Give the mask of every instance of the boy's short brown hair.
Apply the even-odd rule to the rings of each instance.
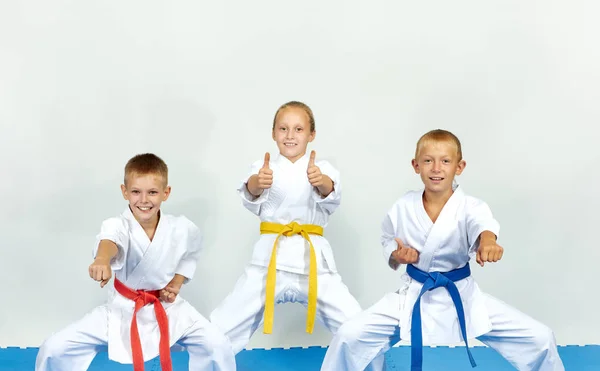
[[[154,174],[162,176],[166,185],[168,182],[168,168],[165,162],[159,157],[151,153],[145,153],[143,154],[139,154],[130,159],[125,166],[124,175],[124,184],[127,185],[127,177],[134,174],[137,175],[143,175]]]

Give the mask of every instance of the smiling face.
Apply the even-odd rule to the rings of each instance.
[[[451,140],[438,140],[426,139],[418,144],[416,157],[412,161],[412,165],[416,173],[420,175],[422,181],[425,187],[425,191],[429,193],[445,194],[452,191],[452,186],[455,176],[461,174],[466,164],[459,154],[459,149],[456,143]]]
[[[158,221],[158,215],[160,208],[162,202],[167,200],[170,194],[171,187],[167,185],[166,181],[162,175],[150,173],[144,174],[131,173],[126,175],[125,184],[121,186],[123,197],[129,202],[129,206],[136,220],[143,226],[155,225]]]
[[[289,106],[279,110],[276,116],[273,128],[272,136],[278,147],[281,154],[293,162],[305,155],[308,143],[314,140],[316,134],[315,130],[311,130],[311,120],[308,113],[303,108]]]

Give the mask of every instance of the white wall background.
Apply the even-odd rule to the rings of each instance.
[[[41,1],[5,1],[0,2],[0,190],[2,197],[0,220],[0,346],[38,346],[45,337],[75,320],[105,300],[105,292],[86,275],[95,236],[103,219],[119,214],[126,205],[119,192],[124,163],[136,153],[151,151],[163,157],[170,167],[173,193],[164,210],[187,215],[205,231],[206,244],[197,276],[182,294],[206,316],[229,292],[251,256],[251,248],[258,234],[258,221],[242,207],[235,189],[251,163],[276,148],[270,137],[271,118],[279,105],[291,99],[306,101],[315,111],[318,135],[312,149],[341,169],[344,185],[343,203],[325,231],[334,248],[341,275],[365,308],[398,286],[399,274],[387,269],[378,243],[380,222],[391,204],[407,190],[421,185],[409,165],[419,135],[438,126],[454,131],[463,142],[467,168],[459,181],[469,193],[487,201],[502,225],[500,243],[507,249],[503,262],[473,270],[482,288],[554,328],[559,344],[600,343],[598,272],[600,253],[598,242],[600,158],[596,145],[600,112],[600,25],[597,21],[600,3],[593,1],[323,1]],[[276,308],[274,335],[264,336],[259,329],[249,347],[327,345],[331,335],[320,326],[312,336],[304,333],[305,310],[300,305],[283,305]]]

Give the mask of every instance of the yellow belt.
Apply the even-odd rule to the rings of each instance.
[[[275,299],[276,273],[276,261],[278,241],[280,236],[290,236],[300,234],[309,242],[310,248],[309,283],[308,294],[308,308],[306,330],[309,334],[313,332],[316,315],[317,299],[317,277],[316,254],[311,240],[309,234],[323,236],[323,227],[309,224],[301,225],[295,222],[286,225],[267,222],[261,222],[260,229],[261,234],[277,234],[273,247],[267,273],[266,286],[266,293],[264,317],[264,333],[268,334],[272,333]]]

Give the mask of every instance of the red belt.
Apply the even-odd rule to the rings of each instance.
[[[115,278],[114,285],[117,292],[126,298],[135,302],[135,307],[132,319],[130,332],[132,352],[134,371],[144,371],[144,362],[142,349],[137,324],[137,312],[146,305],[153,304],[160,333],[159,351],[161,367],[163,371],[172,371],[172,367],[170,350],[168,318],[159,298],[159,290],[152,291],[138,290],[134,290],[124,285],[122,282]]]

